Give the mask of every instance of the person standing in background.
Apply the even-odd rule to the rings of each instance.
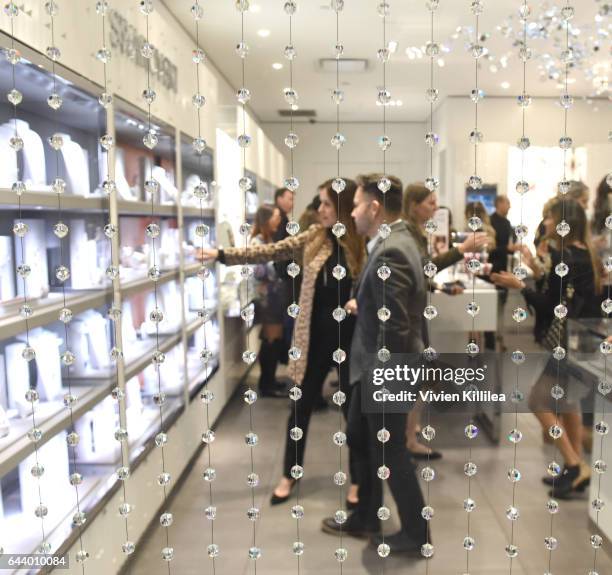
[[[262,397],[287,397],[285,386],[276,381],[276,370],[278,362],[278,353],[276,349],[276,342],[282,335],[283,323],[286,311],[282,298],[284,287],[272,262],[258,264],[254,267],[255,289],[255,321],[261,324],[261,331],[260,335],[261,343],[258,359],[260,365],[259,392]],[[274,206],[265,204],[259,207],[255,215],[253,228],[250,243],[250,249],[270,243],[280,224],[281,219],[280,210]]]
[[[294,202],[294,193],[285,187],[276,189],[274,197],[274,204],[279,209],[281,216],[281,221],[279,226],[273,237],[273,241],[277,242],[287,238],[289,235],[286,228],[292,213]],[[293,331],[293,319],[286,313],[283,322],[283,328],[281,336],[275,343],[278,356],[281,363],[287,366],[288,360],[288,352],[291,345],[291,335]],[[281,295],[283,304],[285,308],[290,304],[293,298],[293,289],[294,281],[288,276],[286,269],[291,260],[287,260],[274,263],[277,273],[283,284],[284,289]],[[299,291],[299,278],[297,278],[296,287],[296,298]]]
[[[495,199],[495,211],[490,217],[490,223],[495,231],[496,243],[496,247],[490,253],[489,259],[492,266],[492,273],[496,273],[500,271],[506,271],[508,268],[508,255],[514,253],[518,247],[515,244],[515,236],[513,228],[507,217],[511,206],[510,202],[507,196],[497,196]]]

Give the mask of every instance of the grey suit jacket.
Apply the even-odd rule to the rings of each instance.
[[[384,345],[393,354],[420,353],[424,349],[422,329],[423,325],[423,311],[426,304],[426,285],[419,248],[405,223],[403,221],[392,224],[390,236],[383,242],[380,238],[369,256],[368,261],[356,285],[357,313],[357,321],[351,347],[350,360],[350,381],[352,385],[367,376],[374,367],[391,367],[398,362],[392,360],[384,364],[380,364],[376,357],[377,351]],[[384,337],[381,323],[376,314],[383,304],[383,288],[385,305],[390,311],[390,319],[384,324]],[[384,262],[391,269],[391,276],[384,282],[377,274],[377,270]]]

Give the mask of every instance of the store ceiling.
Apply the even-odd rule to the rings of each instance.
[[[387,66],[387,86],[396,105],[388,109],[390,121],[421,121],[429,115],[424,93],[429,84],[429,59],[418,55],[429,38],[430,13],[425,9],[425,0],[390,0],[391,13],[388,19],[387,41],[397,41],[397,49]],[[283,9],[284,0],[251,0],[251,11],[245,15],[245,38],[251,49],[246,64],[246,84],[252,93],[251,107],[261,121],[282,121],[279,110],[289,109],[282,92],[289,82],[288,64],[282,54],[288,39],[288,18]],[[334,57],[336,21],[328,0],[298,0],[299,9],[293,20],[293,43],[297,51],[294,67],[294,87],[298,92],[300,110],[314,110],[318,121],[335,121],[335,106],[331,99],[331,91],[335,86],[335,65],[330,72],[321,70],[319,60]],[[375,56],[382,43],[382,22],[377,13],[378,0],[345,0],[345,9],[340,15],[340,38],[345,48],[344,57],[368,60],[366,71],[342,73],[341,81],[346,98],[341,110],[344,121],[381,121],[382,111],[376,104],[377,88],[382,85],[382,67]],[[605,87],[612,77],[611,63],[612,8],[602,0],[573,0],[576,10],[572,31],[576,64],[570,75],[570,90],[575,96],[609,98],[602,103],[609,106],[610,91]],[[522,89],[522,63],[518,58],[517,38],[522,36],[522,26],[517,16],[522,0],[484,0],[484,12],[480,19],[480,33],[487,36],[483,43],[489,55],[481,60],[480,84],[488,96],[516,96]],[[440,0],[440,6],[435,14],[436,40],[442,44],[443,52],[434,68],[435,82],[442,96],[468,95],[474,84],[474,60],[467,50],[474,35],[474,20],[468,0]],[[531,1],[528,42],[535,56],[528,62],[527,91],[530,95],[556,97],[562,91],[559,76],[562,71],[560,55],[565,43],[565,33],[559,22],[559,7],[565,2]],[[235,9],[233,0],[204,0],[205,17],[200,24],[201,43],[209,57],[236,88],[241,84],[241,66],[234,49],[240,38],[240,13]],[[191,3],[184,0],[165,0],[166,5],[193,36],[195,25],[189,10]],[[279,71],[272,67],[275,63],[284,65]],[[607,5],[611,15],[602,17]],[[593,107],[602,105],[601,101],[594,100]]]

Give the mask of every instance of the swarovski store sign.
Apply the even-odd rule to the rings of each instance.
[[[111,48],[114,53],[119,53],[133,60],[140,67],[146,70],[149,60],[142,55],[141,49],[147,40],[127,19],[115,10],[110,10],[108,14],[110,25],[110,32],[109,39]],[[150,69],[155,78],[167,89],[177,94],[178,88],[178,68],[169,58],[157,48],[152,55]]]

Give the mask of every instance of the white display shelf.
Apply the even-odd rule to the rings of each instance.
[[[32,428],[32,417],[28,416],[23,418],[10,420],[11,424],[11,430],[8,436],[0,439],[0,478],[4,475],[34,451],[34,444],[28,439],[27,434]],[[35,405],[35,412],[36,424],[43,432],[42,440],[38,443],[39,447],[59,432],[69,427],[71,423],[70,411],[64,407],[61,401],[39,403]],[[76,386],[73,381],[72,392],[79,398],[72,412],[72,418],[76,420],[110,394],[114,382],[109,382],[94,386]]]
[[[58,292],[51,292],[44,298],[28,300],[33,309],[33,314],[28,320],[29,329],[46,325],[53,322],[58,321],[59,312],[64,306],[63,295]],[[110,289],[104,290],[93,290],[68,292],[66,298],[66,307],[70,308],[75,315],[92,308],[101,307],[110,301],[111,295]],[[0,307],[0,339],[8,339],[25,331],[25,320],[19,315],[18,310],[23,301],[15,302]]]
[[[88,197],[66,194],[61,196],[61,206],[63,211],[101,212],[108,209],[108,199],[104,197]],[[58,201],[57,194],[50,191],[34,190],[28,189],[21,197],[21,205],[23,209],[44,210],[58,210]],[[18,209],[18,198],[14,192],[10,189],[4,188],[0,188],[0,209]]]

